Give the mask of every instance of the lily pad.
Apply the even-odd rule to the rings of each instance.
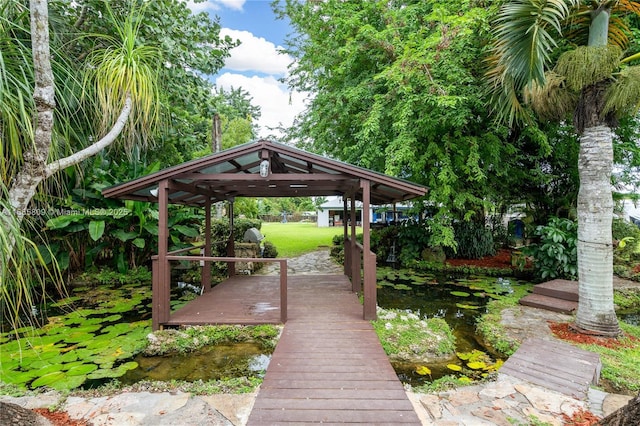
[[[484,369],[486,368],[486,364],[484,362],[478,361],[473,361],[475,362],[471,362],[467,363],[467,366],[471,369],[475,370]]]
[[[472,310],[480,309],[481,307],[476,305],[472,305],[459,303],[455,303],[458,308],[465,309],[474,309]]]
[[[461,297],[469,297],[470,295],[471,294],[466,292],[460,291],[451,291],[450,294],[454,296]]]
[[[98,369],[98,366],[95,364],[83,364],[74,367],[68,370],[66,374],[69,376],[76,376],[85,375],[94,371]]]
[[[66,375],[61,371],[55,371],[44,375],[35,380],[31,384],[31,388],[36,388],[42,386],[50,385],[56,381],[62,379]]]
[[[120,376],[122,375],[120,375],[114,370],[110,368],[108,369],[104,369],[100,368],[87,375],[87,378],[92,380],[121,377]]]
[[[80,375],[72,376],[66,375],[52,383],[49,386],[59,391],[71,390],[80,386],[86,381],[87,377],[86,375]]]
[[[393,287],[397,290],[411,290],[412,288],[410,286],[403,284],[397,284]]]

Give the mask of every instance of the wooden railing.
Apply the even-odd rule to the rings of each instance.
[[[165,257],[165,273],[160,275],[160,263],[159,256],[156,255],[152,257],[152,324],[153,330],[157,330],[169,320],[170,312],[170,261],[179,261],[204,262],[206,266],[212,262],[224,262],[235,265],[236,262],[258,262],[267,263],[278,262],[280,265],[280,321],[284,324],[287,320],[287,259],[277,258],[247,258],[225,257],[185,256],[176,255],[194,249],[192,248],[184,249],[175,251]],[[166,277],[164,280],[159,277],[162,275]],[[203,288],[205,292],[209,288]]]
[[[364,248],[360,243],[352,241],[351,238],[346,238],[344,242],[345,268],[344,272],[351,279],[352,285],[352,291],[357,292],[363,292],[362,270],[364,253]],[[366,283],[373,279],[372,285],[375,287],[376,273],[375,267],[376,261],[376,254],[370,251],[367,255],[372,257],[371,263],[372,267],[370,271],[365,271],[364,278]]]

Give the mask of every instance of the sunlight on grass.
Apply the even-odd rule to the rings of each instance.
[[[272,243],[276,246],[278,253],[278,257],[288,258],[297,256],[314,251],[323,246],[329,248],[332,244],[332,238],[336,235],[343,235],[343,227],[318,227],[316,223],[298,223],[294,222],[282,223],[263,222],[261,229],[261,233],[265,236],[266,240]],[[362,232],[360,227],[356,232]]]

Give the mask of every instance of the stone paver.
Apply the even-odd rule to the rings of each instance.
[[[321,249],[296,257],[288,259],[287,264],[288,275],[327,275],[336,274],[340,275],[344,274],[343,266],[338,264],[330,257],[328,249]],[[274,263],[267,263],[265,267],[256,273],[256,275],[278,275],[279,271],[279,265]]]

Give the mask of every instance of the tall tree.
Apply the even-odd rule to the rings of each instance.
[[[129,147],[150,141],[162,126],[157,126],[158,108],[163,102],[176,104],[166,93],[186,95],[180,98],[184,102],[187,94],[197,92],[197,96],[211,100],[210,86],[199,84],[204,80],[200,73],[214,73],[221,67],[230,47],[236,44],[230,40],[219,38],[219,25],[205,14],[191,15],[184,2],[173,0],[142,2],[134,0],[63,0],[49,3],[44,0],[5,0],[0,3],[0,106],[0,172],[2,176],[0,191],[0,222],[2,241],[0,263],[0,295],[7,301],[24,301],[33,281],[25,276],[29,271],[42,276],[42,270],[31,266],[45,264],[33,244],[18,231],[25,231],[23,219],[29,215],[32,199],[50,177],[66,176],[57,172],[79,164],[120,140],[130,143]],[[195,91],[180,90],[179,85],[194,80]],[[163,29],[172,29],[170,36],[163,37]],[[175,34],[186,29],[184,37]]]
[[[516,148],[506,137],[506,128],[489,123],[480,87],[483,79],[482,55],[489,38],[489,21],[497,10],[494,1],[449,0],[407,1],[344,1],[302,2],[290,0],[280,3],[279,12],[289,18],[299,37],[287,41],[287,52],[296,59],[287,82],[299,90],[314,93],[308,108],[297,120],[292,136],[314,151],[362,166],[425,184],[430,188],[428,198],[437,211],[432,221],[432,244],[455,245],[453,232],[450,226],[451,218],[483,220],[485,210],[492,207],[486,195],[488,176],[504,177],[509,172],[503,159],[512,156]]]
[[[531,120],[523,100],[541,117],[565,119],[572,115],[574,127],[579,136],[580,146],[578,162],[580,185],[578,196],[578,255],[579,301],[575,327],[585,332],[616,337],[620,331],[613,304],[613,263],[611,224],[613,211],[611,180],[613,157],[613,129],[618,118],[635,112],[640,104],[640,66],[630,65],[640,58],[639,54],[623,57],[629,43],[629,31],[625,19],[626,14],[640,14],[640,2],[631,0],[604,0],[584,2],[577,0],[512,0],[503,5],[495,22],[495,42],[488,75],[494,95],[491,103],[498,118],[511,125],[518,121],[525,123]]]

